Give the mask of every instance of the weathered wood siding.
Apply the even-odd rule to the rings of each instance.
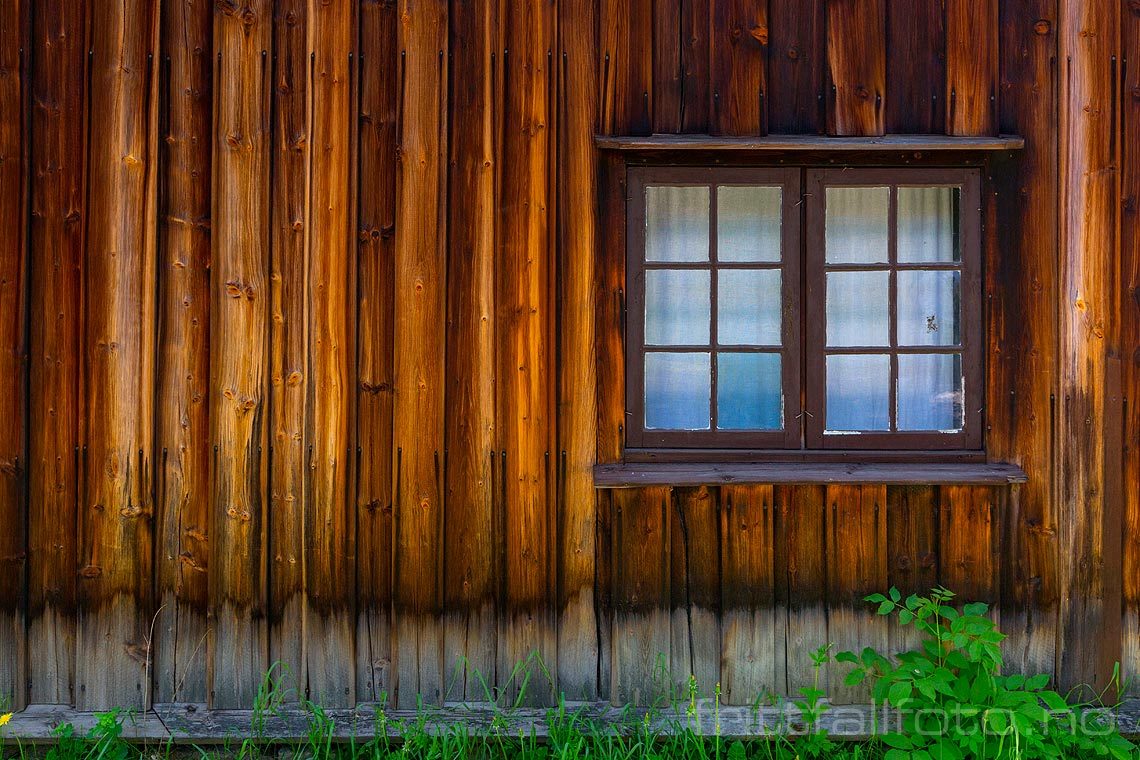
[[[558,695],[643,702],[690,687],[740,705],[811,682],[809,653],[821,645],[901,647],[912,639],[866,610],[861,596],[894,583],[907,592],[942,583],[996,605],[1012,669],[1055,672],[1065,684],[1104,679],[1114,658],[1140,677],[1140,13],[1134,4],[1067,0],[741,2],[737,0],[139,0],[11,2],[0,7],[0,291],[0,652],[0,698],[95,708],[173,700],[248,707],[268,667],[294,691],[332,707],[388,697],[400,705],[484,696],[489,686],[545,704]],[[594,134],[1024,135],[1026,148],[985,162],[986,446],[990,460],[1019,463],[1030,477],[1021,487],[855,484],[594,489],[592,465],[621,461],[624,434],[625,176],[623,158],[595,149]],[[839,699],[865,699],[833,669],[823,673]],[[899,152],[886,160],[919,164],[947,159]]]

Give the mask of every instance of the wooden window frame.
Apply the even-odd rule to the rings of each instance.
[[[626,248],[627,303],[625,333],[626,387],[625,451],[630,459],[664,460],[674,457],[705,459],[769,458],[773,461],[857,460],[861,456],[902,461],[924,461],[946,456],[969,459],[984,457],[983,432],[985,403],[982,292],[981,169],[976,167],[771,167],[646,165],[627,165]],[[745,184],[782,186],[781,264],[726,262],[724,268],[779,268],[782,273],[782,368],[784,431],[731,431],[715,429],[695,431],[645,429],[644,420],[644,319],[645,271],[653,268],[706,269],[711,272],[710,319],[716,323],[717,221],[716,186]],[[830,185],[892,187],[889,215],[889,263],[864,267],[890,271],[890,347],[868,347],[869,352],[891,354],[890,416],[894,425],[898,354],[903,353],[961,353],[965,386],[963,429],[952,433],[933,431],[874,431],[828,434],[823,431],[826,417],[826,272],[824,261],[825,188]],[[709,262],[646,264],[645,259],[645,187],[655,184],[710,187]],[[899,270],[934,270],[952,268],[961,271],[960,346],[894,347],[896,324],[895,284]],[[897,264],[896,245],[897,186],[958,185],[960,265]],[[714,360],[709,402],[715,414],[716,389]],[[740,349],[732,346],[718,347],[713,326],[708,351]]]

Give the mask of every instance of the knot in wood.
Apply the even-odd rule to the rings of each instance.
[[[287,376],[286,381],[287,385],[292,386],[297,386],[301,384],[302,380],[302,374],[298,371],[295,370]]]
[[[794,61],[799,59],[800,55],[798,47],[793,46],[788,49],[787,54],[787,58]]]
[[[862,100],[868,100],[870,97],[870,93],[866,86],[859,84],[861,85],[856,85],[853,89],[853,94],[858,98]]]
[[[751,36],[761,44],[766,46],[768,43],[768,28],[762,25],[751,28],[750,32]]]
[[[82,568],[79,573],[80,577],[91,579],[99,577],[102,575],[102,568],[99,566],[89,564]]]
[[[1034,23],[1033,28],[1035,34],[1042,36],[1049,34],[1051,30],[1051,24],[1048,20],[1040,19]]]

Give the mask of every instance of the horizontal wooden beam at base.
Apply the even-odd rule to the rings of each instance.
[[[855,137],[832,137],[811,134],[771,135],[760,137],[727,137],[700,135],[657,134],[646,136],[595,136],[595,144],[601,149],[623,151],[836,151],[999,151],[1022,150],[1025,146],[1024,138],[1014,135],[967,137],[942,135],[894,134],[879,136]]]
[[[704,737],[719,736],[727,740],[803,735],[805,730],[798,708],[790,704],[763,707],[715,705],[712,700],[701,699],[690,714],[687,700],[677,708],[651,710],[613,707],[607,702],[566,702],[564,711],[537,708],[501,709],[487,703],[451,704],[418,712],[410,710],[383,710],[379,704],[362,704],[354,709],[331,709],[322,713],[332,724],[331,740],[336,743],[367,742],[382,733],[395,740],[407,733],[407,726],[415,726],[434,736],[458,729],[471,736],[532,737],[542,740],[549,737],[552,725],[575,725],[587,728],[609,727],[619,734],[639,729],[647,722],[654,734],[671,735],[688,729]],[[312,714],[294,706],[258,716],[252,710],[208,710],[202,703],[156,704],[153,711],[124,715],[122,738],[131,743],[153,743],[198,746],[227,744],[249,740],[279,743],[307,741],[315,724]],[[58,705],[34,705],[14,715],[0,736],[0,746],[54,742],[58,725],[74,725],[76,736],[85,736],[98,720],[98,715]],[[833,739],[855,741],[868,739],[872,731],[901,731],[901,714],[893,710],[860,705],[832,705],[820,718],[819,727]],[[1116,724],[1126,737],[1140,735],[1140,700],[1129,700],[1115,709]]]
[[[840,463],[733,463],[725,464],[703,463],[616,463],[598,465],[593,469],[596,488],[630,488],[652,486],[689,486],[735,484],[809,484],[854,483],[897,485],[1008,485],[1027,482],[1027,474],[1017,465],[1001,463],[888,463],[862,464]]]

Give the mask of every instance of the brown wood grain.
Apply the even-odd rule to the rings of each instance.
[[[27,300],[29,267],[27,241],[29,146],[28,71],[24,58],[28,42],[30,6],[23,2],[11,2],[0,9],[0,119],[0,226],[9,231],[0,245],[0,418],[5,422],[0,428],[0,525],[6,526],[0,538],[0,576],[9,580],[0,591],[0,650],[10,654],[0,659],[0,697],[17,710],[24,705],[26,694],[24,592],[26,576],[26,469],[28,461],[27,440]]]
[[[83,288],[85,259],[87,92],[87,13],[81,3],[46,4],[33,14],[30,53],[34,64],[30,83],[33,106],[30,116],[32,134],[41,136],[31,143],[31,211],[29,223],[30,300],[55,318],[29,320],[29,344],[35,348],[29,356],[27,481],[28,503],[40,505],[28,513],[27,553],[28,557],[27,636],[29,651],[37,653],[28,670],[28,700],[33,703],[73,704],[77,602],[78,510],[80,491],[80,434]]]
[[[887,585],[898,588],[904,598],[914,593],[926,594],[939,584],[939,516],[940,488],[928,486],[893,486],[887,488]],[[891,618],[888,630],[890,653],[918,649],[921,637],[912,626],[899,625],[896,618]]]
[[[680,131],[686,133],[705,133],[709,132],[710,102],[709,96],[711,52],[710,0],[682,0],[680,7],[680,41],[682,74],[680,104]]]
[[[941,507],[939,511],[939,583],[959,596],[957,602],[984,602],[993,606],[998,601],[997,564],[994,542],[1000,539],[1000,524],[996,515],[998,491],[989,488],[944,486],[941,490]]]
[[[887,37],[887,106],[885,120],[887,133],[908,133],[931,134],[943,132],[946,128],[945,113],[947,72],[945,3],[941,0],[914,0],[910,2],[889,3]],[[996,55],[996,17],[992,29],[980,30],[986,36],[993,35]]]
[[[267,628],[264,615],[267,448],[266,412],[269,390],[270,279],[269,260],[269,104],[271,75],[266,52],[271,45],[271,7],[265,0],[244,6],[225,4],[215,6],[215,88],[211,286],[211,349],[210,426],[213,445],[209,579],[211,617],[208,688],[212,706],[238,708],[251,704],[267,667]]]
[[[84,437],[87,446],[80,530],[80,616],[77,634],[77,706],[82,709],[107,709],[118,706],[145,707],[150,695],[148,676],[153,554],[154,381],[155,377],[157,178],[158,4],[152,0],[134,0],[99,9],[91,18],[90,120],[102,138],[89,143],[85,340]]]
[[[592,469],[596,458],[597,384],[597,356],[595,352],[596,242],[599,238],[597,206],[597,158],[592,139],[597,128],[596,71],[596,4],[591,0],[567,0],[559,5],[558,32],[561,55],[559,83],[558,174],[558,357],[558,488],[556,533],[558,544],[557,638],[559,690],[570,699],[595,699],[598,695],[597,668],[582,668],[582,662],[596,662],[599,656],[598,623],[595,593],[597,498],[593,485]]]
[[[396,481],[393,595],[393,699],[399,707],[414,707],[421,697],[426,704],[440,701],[443,692],[441,607],[443,504],[446,284],[447,69],[448,7],[446,0],[401,0],[398,7],[398,43],[401,59],[396,218],[400,221],[395,245],[395,368],[394,446]]]
[[[360,81],[358,235],[357,439],[359,464],[357,474],[357,700],[377,700],[390,691],[392,654],[390,637],[392,588],[393,493],[394,317],[394,263],[396,230],[397,112],[400,78],[396,7],[390,3],[370,0],[360,5]]]
[[[992,164],[992,194],[987,193],[987,275],[988,327],[986,443],[990,460],[1018,463],[1029,475],[1004,517],[1010,544],[1003,564],[1001,627],[1008,636],[1005,649],[1008,664],[1024,672],[1050,672],[1054,666],[1057,618],[1057,510],[1053,497],[1053,445],[1056,384],[1058,278],[1056,258],[1041,253],[1057,250],[1058,146],[1056,112],[1058,97],[1056,4],[1051,0],[1004,0],[999,33],[1001,78],[1000,129],[1025,136],[1029,148],[1009,161]]]
[[[773,490],[777,518],[775,566],[781,577],[777,579],[777,606],[786,609],[787,616],[783,648],[777,636],[777,659],[784,664],[786,685],[779,693],[798,694],[801,688],[813,686],[814,680],[811,653],[829,643],[826,607],[828,603],[826,493],[824,486],[779,486]],[[825,665],[820,675],[822,687],[826,689],[830,673]]]
[[[827,133],[833,135],[850,136],[881,135],[885,133],[886,57],[886,13],[885,0],[826,0],[827,10],[826,24],[829,93],[827,100]]]
[[[352,499],[355,456],[353,417],[355,405],[356,311],[355,125],[352,113],[356,106],[355,76],[356,16],[351,3],[311,5],[313,59],[309,248],[309,278],[306,297],[310,320],[308,349],[311,362],[305,440],[309,459],[306,478],[305,523],[308,529],[305,539],[306,590],[304,660],[308,698],[334,708],[355,704],[355,589],[356,585],[355,512]]]
[[[714,134],[735,135],[764,135],[767,131],[767,110],[765,100],[768,45],[768,3],[751,0],[720,0],[712,3],[710,26],[710,132]]]
[[[686,10],[692,7],[692,0],[658,0],[654,5],[652,17],[653,68],[652,77],[652,120],[654,133],[676,133],[682,131],[684,84],[683,50],[685,46],[682,36]]]
[[[721,488],[721,568],[722,609],[720,651],[722,692],[725,705],[750,705],[783,691],[785,666],[778,658],[778,641],[784,637],[786,617],[779,614],[775,602],[777,570],[775,563],[775,523],[774,490],[771,485],[727,486]]]
[[[945,25],[946,115],[945,132],[951,135],[994,135],[998,133],[999,0],[945,0]]]
[[[625,243],[626,166],[619,156],[603,154],[599,170],[598,259],[596,271],[596,310],[595,337],[597,356],[597,463],[617,463],[622,458],[625,426]]]
[[[480,677],[494,683],[497,638],[495,599],[498,552],[491,456],[496,447],[495,384],[495,264],[499,165],[498,134],[502,119],[501,64],[503,44],[498,2],[451,2],[450,70],[450,143],[449,194],[460,201],[449,206],[447,337],[445,531],[444,619],[446,692],[448,699],[481,699],[486,696]]]
[[[653,85],[653,0],[599,0],[599,72],[600,132],[604,134],[626,134],[647,135],[653,132],[653,105],[651,101]]]
[[[769,54],[767,68],[767,96],[768,130],[780,134],[823,133],[825,129],[824,107],[825,69],[826,63],[825,0],[802,0],[794,2],[769,2]]]
[[[1119,138],[1114,95],[1117,86],[1111,60],[1119,57],[1119,5],[1109,2],[1062,2],[1058,9],[1062,92],[1060,100],[1061,162],[1058,211],[1060,230],[1058,394],[1054,499],[1058,507],[1059,569],[1061,583],[1056,677],[1063,689],[1086,683],[1104,689],[1119,655],[1120,596],[1113,556],[1121,531],[1119,506],[1106,487],[1106,468],[1120,452],[1106,450],[1105,426],[1109,419],[1110,356],[1119,359],[1120,345],[1113,287],[1118,225],[1116,202]]]
[[[713,697],[717,686],[721,681],[721,560],[721,528],[719,496],[715,488],[674,489],[669,510],[670,611],[671,643],[669,651],[670,680],[673,693],[681,700]]]
[[[159,237],[159,345],[156,400],[156,448],[159,452],[157,483],[157,560],[155,570],[156,606],[154,680],[156,702],[206,701],[206,682],[211,448],[209,420],[210,343],[210,272],[211,160],[213,45],[213,10],[208,4],[187,1],[163,6],[161,41],[165,75],[160,93],[165,171],[162,177]]]

